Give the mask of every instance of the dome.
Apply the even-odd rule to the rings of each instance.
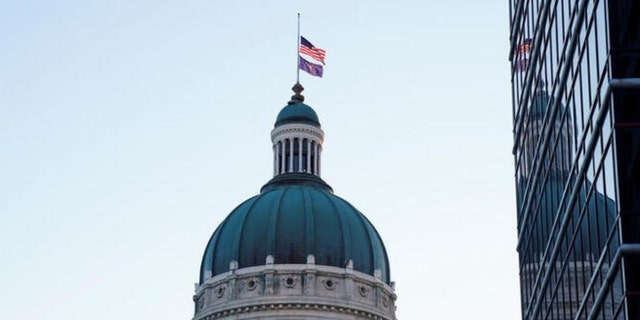
[[[532,104],[530,111],[531,114],[534,119],[542,119],[544,116],[549,102],[549,98],[548,94],[544,93],[540,93],[535,99]]]
[[[541,91],[537,93],[534,99],[530,108],[530,113],[532,118],[540,120],[544,119],[545,114],[547,110],[547,108],[551,107],[550,103],[552,103],[551,98],[546,91]],[[565,108],[560,102],[558,105],[560,115],[564,112]]]
[[[275,122],[275,126],[279,126],[284,124],[293,123],[300,123],[309,124],[320,127],[320,123],[317,115],[315,111],[309,106],[301,102],[293,100],[280,111]]]
[[[304,103],[303,87],[297,82],[292,89],[294,93],[287,105],[280,111],[270,135],[273,153],[273,178],[261,188],[260,193],[241,203],[218,225],[207,243],[200,266],[199,279],[193,298],[195,305],[194,320],[219,319],[350,319],[355,317],[365,319],[395,320],[396,297],[390,277],[388,256],[379,234],[365,216],[344,199],[334,195],[332,188],[321,178],[324,134],[315,111]]]
[[[582,208],[587,207],[581,222],[583,231],[577,235],[572,246],[582,250],[573,250],[568,253],[574,261],[589,261],[595,257],[599,257],[603,249],[600,243],[606,243],[608,234],[601,229],[616,219],[616,204],[614,200],[603,194],[596,189],[591,196],[587,196],[586,190],[593,188],[592,183],[587,180],[577,195],[577,202],[574,209],[569,212],[576,220],[582,213]],[[563,177],[554,174],[545,182],[543,190],[544,194],[536,209],[529,211],[534,215],[525,223],[534,224],[535,228],[550,230],[558,214],[558,209],[566,210],[562,205],[563,200],[562,196],[568,176],[566,172]],[[545,254],[545,246],[532,249],[520,248],[521,252],[530,252],[522,261],[526,263],[536,263]],[[534,245],[549,242],[548,233],[532,233],[526,245]],[[560,249],[561,255],[565,256],[570,249],[565,243]],[[609,251],[617,249],[617,243],[611,242]],[[517,206],[523,206],[520,201]]]
[[[273,264],[307,264],[307,255],[314,255],[315,264],[344,268],[352,261],[354,270],[374,276],[378,275],[384,283],[390,284],[388,260],[382,240],[373,226],[366,217],[345,200],[333,194],[329,186],[320,179],[310,174],[293,174],[277,177],[264,186],[260,194],[247,200],[234,209],[213,233],[207,245],[201,266],[200,284],[206,279],[229,271],[231,262],[236,260],[238,269],[265,265],[267,256],[273,256]]]

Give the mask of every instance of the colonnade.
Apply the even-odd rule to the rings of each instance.
[[[322,145],[313,140],[297,138],[286,138],[281,140],[276,141],[273,146],[274,158],[274,176],[286,173],[309,173],[320,176],[321,168],[321,160]]]

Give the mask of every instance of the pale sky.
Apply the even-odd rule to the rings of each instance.
[[[322,79],[300,74],[307,103],[317,111],[325,134],[322,174],[334,191],[364,213],[377,228],[389,252],[392,281],[396,281],[398,319],[515,319],[519,317],[515,211],[508,56],[508,1],[8,1],[0,0],[0,302],[0,319],[192,319],[193,291],[205,245],[218,223],[242,201],[256,194],[273,173],[270,134],[276,115],[292,95],[296,66],[296,12],[302,12],[302,35],[327,52],[325,75]]]

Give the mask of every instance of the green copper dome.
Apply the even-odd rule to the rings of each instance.
[[[533,118],[536,119],[542,119],[544,116],[550,99],[547,93],[541,93],[536,96],[536,97],[532,104],[530,112],[531,113]]]
[[[301,123],[308,124],[320,127],[320,123],[317,115],[315,111],[309,106],[303,103],[298,101],[292,100],[289,104],[282,109],[278,115],[275,124],[275,126],[283,125],[289,123]]]
[[[547,109],[552,106],[549,104],[553,103],[549,94],[545,90],[541,90],[537,92],[529,111],[533,119],[540,120],[544,119]],[[559,103],[558,108],[559,114],[561,114],[565,111],[564,105],[560,104]]]
[[[302,86],[298,83],[292,88],[295,93],[291,100],[278,114],[271,137],[274,154],[274,177],[262,188],[260,193],[237,206],[216,229],[207,244],[200,269],[200,284],[209,278],[226,273],[233,269],[263,266],[267,264],[302,264],[313,263],[317,265],[352,269],[378,278],[390,285],[388,257],[380,236],[366,217],[345,200],[333,194],[332,188],[320,178],[322,145],[324,137],[316,112],[309,106],[303,103]],[[290,125],[285,131],[278,127],[286,124]],[[313,262],[307,260],[312,254]]]
[[[390,283],[388,258],[382,240],[373,226],[366,217],[345,200],[333,194],[329,186],[318,177],[303,173],[292,173],[278,176],[263,187],[261,193],[245,201],[233,210],[214,232],[208,243],[201,266],[200,283],[206,279],[229,271],[231,262],[236,260],[238,268],[266,265],[267,256],[273,256],[275,264],[306,264],[308,255],[314,255],[316,264],[344,268],[352,261],[354,270],[374,276],[377,269],[383,282]]]
[[[594,187],[587,179],[576,195],[577,199],[574,209],[568,212],[577,220],[581,214],[587,215],[582,218],[582,231],[574,238],[572,247],[581,248],[581,250],[573,251],[564,243],[560,248],[561,256],[570,255],[574,261],[587,261],[595,257],[599,257],[603,249],[600,243],[605,243],[609,233],[602,231],[602,226],[606,226],[616,219],[617,210],[615,201],[607,196],[596,190],[588,197],[586,191]],[[567,214],[566,212],[558,213],[559,208],[564,210],[562,195],[569,177],[569,173],[564,173],[565,177],[560,177],[556,172],[547,179],[542,190],[544,194],[540,202],[535,204],[536,208],[530,211],[530,215],[525,222],[533,226],[528,230],[550,230],[553,226],[555,220],[559,214]],[[530,252],[527,256],[521,257],[522,261],[528,263],[537,262],[544,255],[547,248],[543,246],[529,249],[523,246],[535,246],[541,243],[547,243],[549,235],[545,233],[536,233],[531,231],[525,236],[531,238],[518,249],[522,252]],[[609,245],[613,253],[617,247],[617,241],[612,241]],[[518,206],[522,206],[522,194],[518,201]],[[588,207],[586,211],[582,211],[584,207]],[[523,229],[520,224],[519,230]]]

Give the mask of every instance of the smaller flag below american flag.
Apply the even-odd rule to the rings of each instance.
[[[299,60],[298,66],[300,70],[302,70],[308,73],[313,76],[322,77],[323,75],[323,66],[321,65],[312,63],[306,60],[300,56],[298,56]]]
[[[519,72],[523,72],[527,70],[529,63],[529,59],[525,58],[521,58],[523,59],[517,59],[514,66],[515,70]]]
[[[310,42],[302,36],[300,36],[300,42],[299,53],[304,54],[323,64],[324,65],[325,64],[324,60],[326,56],[326,51],[322,49],[316,47]]]

